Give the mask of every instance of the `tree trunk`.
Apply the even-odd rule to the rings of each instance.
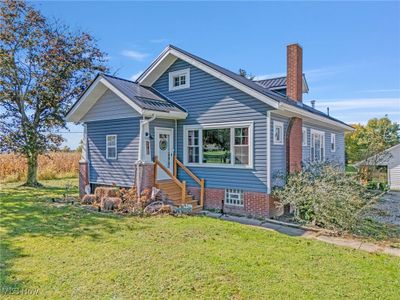
[[[38,155],[36,154],[32,154],[30,157],[29,155],[27,159],[28,167],[27,180],[25,184],[27,186],[33,187],[37,187],[40,186],[40,185],[37,180],[38,159]]]

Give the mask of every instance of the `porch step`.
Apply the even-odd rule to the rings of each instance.
[[[159,189],[160,189],[166,194],[168,199],[172,200],[174,203],[174,205],[191,204],[193,207],[193,212],[200,212],[203,208],[198,204],[198,200],[194,199],[194,196],[190,194],[186,194],[185,200],[186,201],[182,202],[181,196],[182,198],[181,189],[176,183],[171,180],[159,180],[161,181],[157,181],[157,185]]]

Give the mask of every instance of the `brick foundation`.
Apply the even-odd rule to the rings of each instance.
[[[237,214],[246,216],[259,217],[270,217],[279,214],[281,214],[280,209],[277,209],[275,203],[276,199],[272,198],[269,194],[265,193],[244,191],[244,206],[239,206],[224,204],[224,212],[229,213]],[[223,201],[225,197],[225,189],[205,188],[204,208],[210,210],[221,210]],[[189,192],[198,200],[200,196],[200,187],[188,187]]]
[[[85,186],[89,185],[88,168],[88,162],[84,161],[79,161],[79,195],[81,199],[86,193],[85,192]]]

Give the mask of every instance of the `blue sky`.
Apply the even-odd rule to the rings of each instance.
[[[88,31],[97,38],[100,48],[108,53],[109,65],[113,73],[125,78],[134,78],[140,74],[167,44],[172,44],[234,71],[242,68],[259,77],[269,77],[284,75],[286,70],[286,44],[299,42],[303,48],[304,71],[311,91],[304,98],[305,104],[315,98],[317,108],[325,112],[328,105],[332,115],[349,123],[359,122],[364,123],[372,117],[381,117],[388,114],[391,119],[400,123],[400,2],[249,2],[97,2],[52,2],[33,2],[47,17],[60,19],[73,28]],[[75,148],[80,140],[82,128],[78,126],[70,126],[72,132],[64,134],[68,146]]]

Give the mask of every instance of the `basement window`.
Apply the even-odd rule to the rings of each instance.
[[[225,204],[229,205],[242,206],[244,205],[244,194],[243,190],[235,189],[225,189]]]
[[[179,90],[182,89],[189,88],[190,86],[190,69],[188,68],[186,69],[180,70],[172,72],[169,73],[169,91]]]

